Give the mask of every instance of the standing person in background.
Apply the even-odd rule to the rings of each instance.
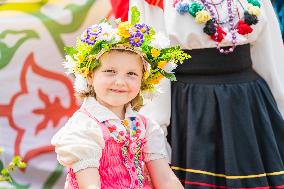
[[[172,168],[187,188],[284,188],[284,122],[283,118],[284,110],[284,50],[279,25],[270,0],[176,0],[152,1],[130,0],[130,6],[138,5],[143,21],[157,28],[166,30],[173,44],[178,44],[192,55],[192,59],[185,63],[176,70],[177,82],[171,83],[171,91],[164,94],[165,99],[171,99],[171,109],[166,104],[162,105],[153,103],[146,113],[150,114],[171,115],[168,139],[172,148],[172,156],[171,160]],[[169,117],[165,117],[159,124],[168,123]]]

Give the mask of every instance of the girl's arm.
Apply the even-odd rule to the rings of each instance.
[[[166,159],[157,159],[159,160],[154,160],[147,162],[146,163],[147,168],[150,175],[151,181],[155,189],[182,189],[184,188],[169,166]]]
[[[97,168],[89,168],[82,170],[76,173],[76,176],[78,183],[80,189],[100,189],[100,178],[99,173]]]

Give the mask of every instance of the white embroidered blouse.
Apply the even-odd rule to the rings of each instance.
[[[64,166],[69,168],[73,168],[74,172],[91,167],[99,168],[99,163],[105,143],[101,126],[95,121],[83,112],[77,111],[73,115],[68,121],[65,126],[60,129],[53,137],[51,142],[55,147],[58,161]],[[145,162],[158,159],[167,158],[164,134],[162,129],[154,122],[146,118],[146,129],[144,126],[140,128],[141,132],[139,138],[146,138],[146,142],[143,150]],[[95,98],[89,97],[84,100],[81,108],[83,108],[87,111],[100,122],[109,121],[107,122],[116,126],[117,132],[121,131],[126,132],[126,129],[119,118],[111,111],[97,102]],[[129,105],[126,110],[125,119],[130,121],[130,118],[134,117],[140,119],[140,116]]]

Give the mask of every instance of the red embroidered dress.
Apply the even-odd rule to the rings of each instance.
[[[102,137],[104,141],[104,146],[101,151],[97,151],[99,158],[98,163],[89,158],[77,161],[71,156],[76,156],[73,152],[69,153],[68,146],[76,145],[64,142],[71,139],[68,134],[64,135],[63,130],[68,129],[68,126],[72,127],[70,122],[60,131],[55,136],[52,141],[52,142],[56,147],[59,162],[69,167],[69,170],[66,181],[65,188],[70,189],[75,189],[79,188],[76,178],[75,172],[90,167],[97,167],[99,171],[102,189],[129,188],[133,189],[144,188],[151,188],[148,183],[145,175],[144,174],[144,161],[149,161],[154,159],[165,158],[165,149],[157,153],[155,152],[149,152],[154,149],[148,148],[152,145],[148,145],[149,141],[152,144],[153,140],[162,139],[162,133],[160,127],[154,127],[154,130],[150,128],[148,130],[148,125],[153,128],[153,123],[147,124],[146,118],[134,112],[137,115],[133,117],[133,113],[130,117],[120,122],[123,124],[112,124],[115,122],[108,120],[102,121],[101,114],[98,115],[98,118],[94,116],[93,112],[88,111],[90,108],[83,103],[82,108],[77,113],[86,117],[93,121],[93,125],[95,122],[97,127],[101,129]],[[71,157],[73,163],[66,161],[66,154]],[[164,147],[164,140],[161,140],[162,146],[155,146],[158,147]],[[85,101],[93,102],[95,101],[89,99]],[[125,130],[122,129],[121,125],[125,126]],[[82,133],[80,130],[78,133]]]

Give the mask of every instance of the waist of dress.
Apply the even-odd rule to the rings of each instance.
[[[250,47],[249,43],[244,45],[237,46],[233,53],[227,54],[221,54],[216,48],[196,49],[190,50],[184,49],[185,52],[191,55],[191,58],[186,60],[183,64],[178,66],[178,67],[175,71],[177,75],[191,74],[206,75],[227,74],[232,73],[239,72],[246,69],[250,69],[252,66],[250,51]]]
[[[177,81],[193,83],[223,84],[230,83],[236,83],[252,81],[261,77],[253,70],[252,66],[252,62],[250,52],[250,45],[248,44],[237,46],[233,53],[227,54],[222,54],[215,48],[200,49],[188,50],[183,50],[187,53],[193,57],[187,60],[175,70],[176,74]]]

